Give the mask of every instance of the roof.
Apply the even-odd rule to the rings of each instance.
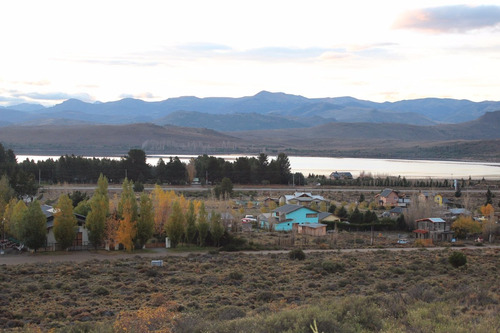
[[[403,212],[403,211],[402,207],[395,207],[389,211],[390,213],[397,214],[402,214]]]
[[[318,215],[318,220],[322,220],[327,217],[331,215],[332,215],[332,213],[326,212],[320,212]]]
[[[299,205],[287,204],[282,206],[281,206],[273,210],[273,212],[285,213],[286,214],[297,210],[301,208],[306,208],[306,207]]]
[[[426,218],[422,219],[416,220],[416,222],[425,221],[429,221],[435,223],[446,223],[446,221],[440,218]]]
[[[309,224],[304,224],[300,225],[302,228],[307,227],[316,229],[319,228],[325,227],[327,226],[326,224],[316,223],[311,223]]]
[[[386,197],[392,193],[392,192],[396,192],[394,190],[387,188],[383,190],[380,194],[381,197]]]

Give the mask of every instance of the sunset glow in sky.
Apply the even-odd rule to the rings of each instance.
[[[279,0],[227,1],[214,0],[156,1],[73,1],[5,0],[0,3],[0,25],[2,48],[0,55],[0,105],[4,106],[26,102],[53,105],[69,98],[77,98],[88,102],[117,100],[128,96],[150,101],[190,95],[200,97],[237,97],[253,95],[262,90],[301,95],[310,98],[348,96],[380,102],[429,97],[468,99],[475,101],[500,100],[500,1],[464,3],[440,0],[404,1],[283,1]]]

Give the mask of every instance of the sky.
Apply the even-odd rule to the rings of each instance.
[[[0,4],[0,107],[27,102],[51,106],[73,97],[88,102],[107,102],[129,97],[152,101],[182,96],[213,97],[238,97],[254,95],[262,90],[299,95],[310,98],[347,96],[380,102],[430,97],[468,99],[473,101],[500,100],[500,0],[467,3],[441,0],[358,1],[230,0],[137,1],[91,0],[54,1],[48,0],[2,0]]]

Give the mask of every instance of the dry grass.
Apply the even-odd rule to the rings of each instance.
[[[498,320],[500,296],[498,273],[499,249],[464,250],[467,256],[467,266],[456,270],[448,263],[449,249],[439,251],[418,250],[411,252],[394,252],[382,250],[369,253],[309,253],[303,261],[290,260],[287,254],[252,255],[244,254],[191,254],[186,257],[164,257],[164,267],[151,267],[150,259],[137,256],[131,259],[90,261],[78,264],[70,263],[35,264],[2,267],[0,271],[0,329],[11,329],[15,327],[38,327],[44,330],[52,328],[63,331],[85,327],[120,327],[120,320],[133,320],[137,321],[156,314],[165,318],[164,332],[174,328],[180,332],[196,331],[195,327],[205,327],[209,331],[223,331],[230,326],[237,331],[247,318],[260,318],[263,325],[290,311],[311,311],[314,304],[338,302],[348,308],[350,297],[358,297],[380,305],[380,324],[367,331],[377,331],[389,324],[402,325],[423,315],[421,311],[437,301],[450,307],[450,314],[478,318],[479,324],[484,316],[493,314],[493,320]],[[405,321],[392,322],[403,317]],[[330,308],[335,313],[342,310]]]

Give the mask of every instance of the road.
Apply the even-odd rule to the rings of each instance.
[[[233,191],[247,192],[251,191],[266,192],[284,192],[288,191],[315,192],[357,192],[376,193],[380,192],[385,188],[379,188],[375,187],[371,188],[347,188],[341,187],[333,188],[316,186],[318,187],[294,187],[290,186],[274,187],[244,187],[234,186]],[[65,191],[80,191],[95,190],[98,186],[92,185],[87,186],[83,185],[48,185],[41,187],[46,190]],[[161,186],[162,190],[167,191],[171,190],[176,191],[194,192],[201,191],[208,191],[212,190],[212,187],[200,186]],[[462,193],[485,193],[487,189],[462,189]],[[426,189],[403,189],[404,193],[418,193]],[[455,190],[451,189],[442,189],[440,187],[437,191],[440,193],[455,193]],[[122,191],[122,186],[109,186],[107,190],[114,191]],[[145,186],[144,191],[152,191],[155,187]],[[500,189],[489,189],[494,193],[500,193]]]
[[[49,263],[71,262],[78,263],[95,260],[113,260],[133,258],[161,259],[170,256],[186,257],[190,254],[202,254],[207,252],[173,252],[167,249],[160,248],[152,250],[155,252],[141,253],[129,253],[121,251],[114,251],[107,253],[91,251],[58,252],[54,253],[47,252],[35,254],[26,253],[16,254],[8,254],[0,255],[0,267],[3,265],[14,265],[44,263]],[[318,249],[304,250],[305,253],[350,253],[355,252],[364,253],[384,250],[387,251],[419,251],[423,248],[407,247],[400,247],[398,248],[367,248],[345,249],[332,249],[322,250]],[[285,254],[290,250],[266,250],[264,251],[250,251],[230,252],[239,254],[254,255]],[[500,246],[491,246],[487,245],[482,247],[472,246],[452,248],[457,251],[467,249],[478,250],[495,249],[500,250]],[[444,247],[429,247],[424,249],[431,251],[444,250]]]

